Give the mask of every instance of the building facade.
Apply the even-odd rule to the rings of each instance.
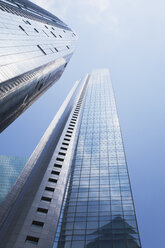
[[[0,210],[0,223],[1,227],[0,232],[1,247],[27,248],[31,247],[48,248],[142,248],[141,247],[135,212],[127,166],[113,91],[108,69],[94,70],[90,75],[86,75],[81,81],[75,84],[59,111],[42,138],[36,149],[30,158],[17,182],[7,196]]]
[[[38,98],[42,94],[59,79],[71,57],[75,48],[77,38],[75,33],[64,23],[54,15],[27,0],[0,0],[0,30],[1,34],[0,39],[0,133]]]
[[[4,200],[6,196],[16,181],[25,165],[27,161],[27,158],[23,157],[12,156],[0,155],[0,194],[0,203]]]

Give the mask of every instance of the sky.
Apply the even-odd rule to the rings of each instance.
[[[34,149],[68,93],[75,81],[79,79],[96,68],[109,68],[115,94],[119,117],[124,143],[133,192],[134,199],[141,240],[143,248],[152,248],[163,247],[164,242],[165,204],[165,199],[164,195],[165,189],[165,154],[164,150],[165,144],[165,133],[164,129],[165,125],[165,72],[164,66],[165,58],[165,34],[164,30],[165,22],[165,14],[164,16],[165,2],[162,0],[89,0],[35,0],[34,2],[55,14],[70,26],[78,35],[78,45],[76,50],[61,79],[52,87],[23,114],[1,134],[0,144],[1,150],[1,154],[6,155],[29,156]]]

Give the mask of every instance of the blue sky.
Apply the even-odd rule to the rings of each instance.
[[[57,83],[1,134],[0,146],[1,148],[1,154],[12,155],[29,156],[35,147],[71,88],[76,80],[81,78],[85,74],[95,68],[109,68],[115,92],[118,111],[125,147],[127,159],[132,185],[135,205],[143,248],[152,248],[163,247],[164,242],[165,204],[164,191],[165,193],[165,165],[164,167],[165,154],[164,150],[165,144],[165,133],[164,129],[165,125],[165,71],[164,67],[165,59],[165,14],[164,16],[165,2],[162,0],[142,0],[64,0],[35,0],[34,2],[43,7],[49,10],[59,17],[74,29],[78,35],[79,39],[77,48],[61,79]]]

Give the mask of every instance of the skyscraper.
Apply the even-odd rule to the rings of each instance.
[[[0,223],[1,227],[0,232],[1,247],[12,247],[17,248],[21,247],[58,248],[110,248],[141,248],[131,189],[121,134],[110,77],[107,69],[94,71],[75,84],[59,111],[47,130],[25,167],[17,182],[2,204],[0,214]]]
[[[1,0],[0,3],[0,82],[0,132],[8,126],[13,121],[55,82],[59,79],[71,57],[74,51],[77,37],[75,33],[64,23],[54,15],[27,0]]]

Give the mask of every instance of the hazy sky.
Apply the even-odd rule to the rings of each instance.
[[[165,218],[164,210],[165,208],[165,167],[164,163],[165,159],[165,70],[165,13],[165,1],[161,0],[88,0],[35,0],[34,2],[52,12],[73,28],[78,35],[79,39],[77,49],[60,80],[9,127],[1,134],[0,144],[1,150],[1,154],[14,155],[29,156],[39,141],[41,137],[75,81],[94,68],[101,68],[106,67],[110,69],[113,85],[115,92],[119,116],[126,152],[127,159],[131,180],[141,239],[143,248],[163,248],[165,227],[164,228]]]

